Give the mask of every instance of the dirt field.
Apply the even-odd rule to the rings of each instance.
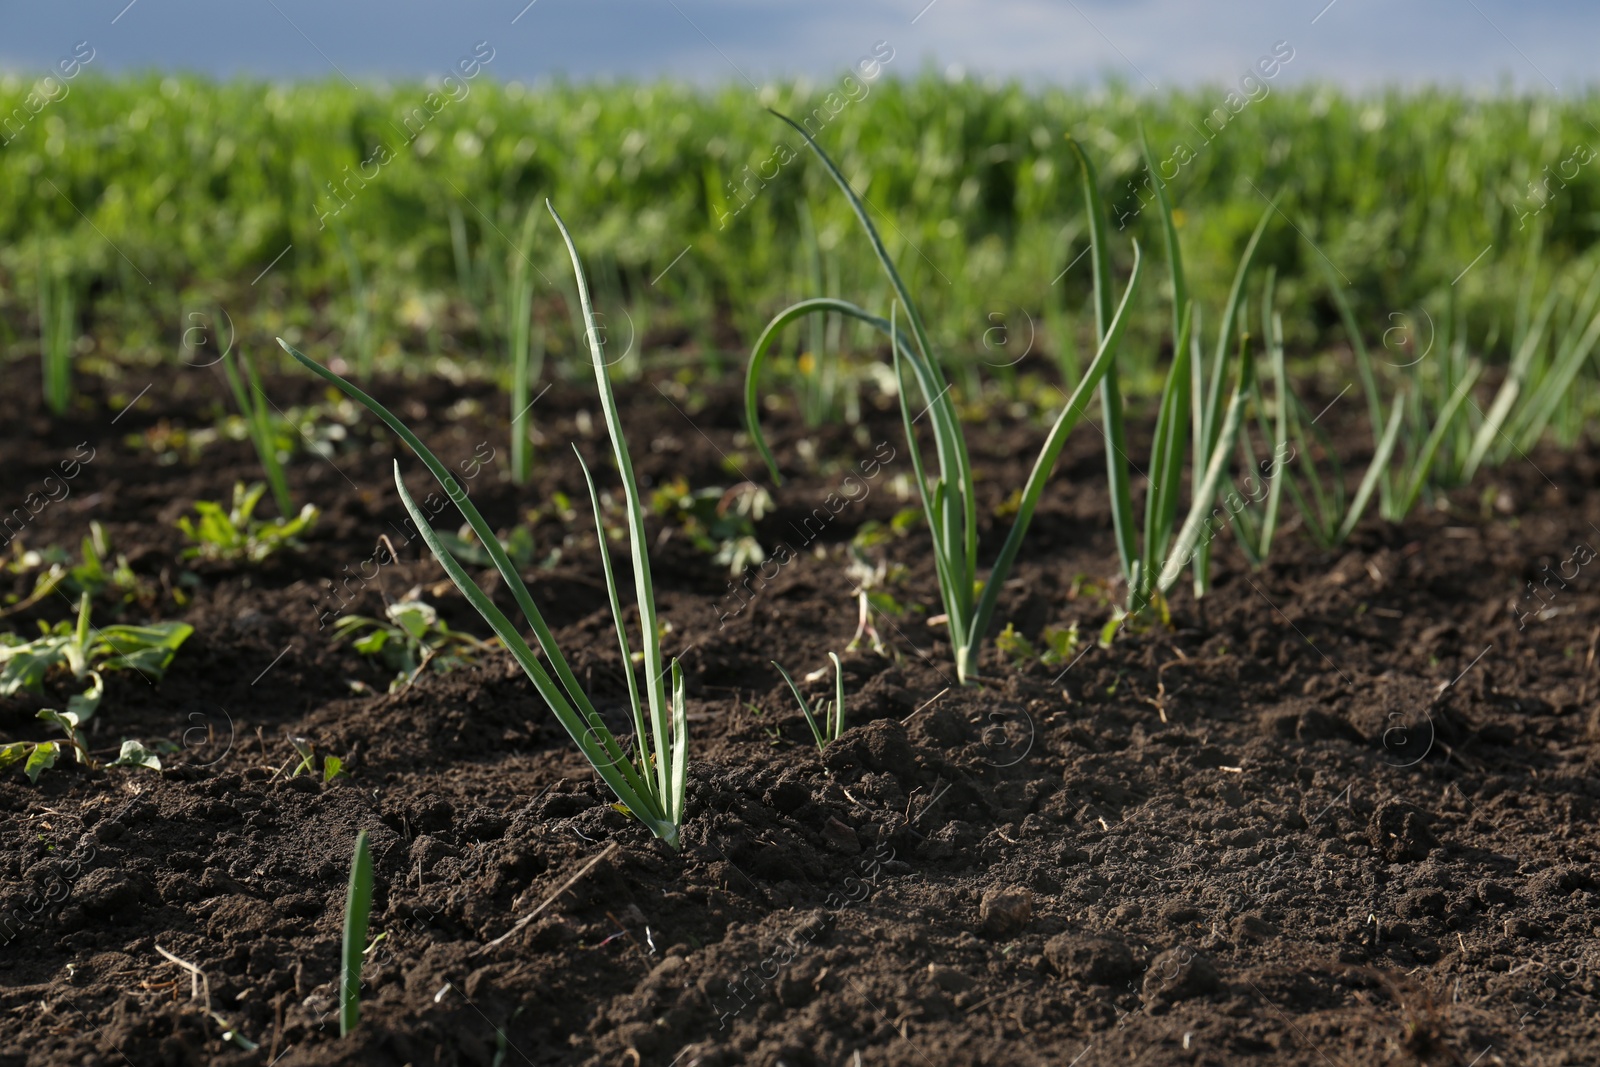
[[[22,535],[28,547],[75,546],[96,518],[155,593],[128,618],[181,618],[197,628],[158,687],[115,674],[95,723],[97,750],[131,737],[176,743],[161,772],[59,768],[32,785],[13,769],[0,784],[0,1064],[627,1064],[631,1065],[1582,1064],[1600,1063],[1600,803],[1596,588],[1579,546],[1600,545],[1597,456],[1541,452],[1493,473],[1398,529],[1371,521],[1333,555],[1289,530],[1259,574],[1221,537],[1214,595],[1177,598],[1172,622],[1095,647],[1115,567],[1099,440],[1082,428],[1060,462],[998,616],[1025,635],[1077,620],[1084,639],[1072,664],[1016,666],[990,644],[981,687],[955,690],[926,536],[919,526],[871,551],[911,569],[893,595],[927,608],[878,626],[892,654],[846,654],[849,732],[821,758],[769,659],[808,673],[846,645],[858,621],[844,549],[856,530],[905,508],[892,483],[910,466],[895,413],[802,439],[797,422],[773,419],[787,481],[758,536],[795,547],[793,561],[732,597],[725,569],[670,531],[653,543],[658,595],[688,675],[693,743],[684,851],[673,853],[620,813],[505,652],[388,695],[388,673],[322,629],[342,612],[381,615],[383,599],[446,581],[419,541],[406,543],[388,465],[398,449],[367,420],[325,460],[298,455],[290,479],[325,514],[305,550],[253,566],[185,563],[176,518],[260,474],[247,442],[222,442],[170,464],[127,441],[158,427],[209,425],[221,382],[197,370],[161,383],[127,414],[101,395],[98,416],[40,422],[31,381],[0,398],[0,505],[10,510],[84,441],[94,457]],[[620,727],[627,701],[580,474],[567,441],[613,479],[591,388],[558,387],[539,402],[535,485],[508,483],[504,402],[490,387],[387,383],[376,387],[449,464],[495,452],[469,488],[492,524],[533,523],[538,563],[525,571],[579,676]],[[728,486],[760,465],[741,440],[734,390],[698,399],[645,385],[621,398],[641,480]],[[349,850],[359,828],[371,832],[378,880],[361,1031],[340,1042],[333,1007]],[[1022,483],[1035,437],[974,429],[975,459],[990,509]],[[57,696],[0,698],[0,740],[34,739]],[[345,778],[293,777],[292,735],[345,760]],[[442,587],[432,597],[452,627],[487,633],[459,595]],[[826,502],[869,457],[882,467],[837,513]],[[71,614],[58,600],[5,620],[18,631]],[[270,382],[281,404],[321,397],[312,380]],[[366,568],[387,533],[401,561]],[[547,505],[559,489],[578,507],[567,521]],[[543,908],[526,929],[492,946],[519,918]],[[156,947],[202,970],[203,986]]]

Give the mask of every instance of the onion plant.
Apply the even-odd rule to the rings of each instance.
[[[373,293],[366,281],[359,257],[345,227],[336,224],[339,245],[350,279],[352,306],[347,335],[351,340],[356,353],[356,364],[362,380],[370,379],[373,367],[375,340],[372,319]]]
[[[526,484],[530,475],[530,460],[528,427],[530,386],[542,371],[544,348],[542,332],[536,337],[531,321],[533,296],[532,266],[524,254],[511,255],[508,291],[505,295],[507,353],[511,374],[511,435],[512,479],[518,485]],[[537,216],[534,205],[529,206],[521,231],[519,248],[530,248]]]
[[[838,739],[844,731],[845,698],[842,666],[837,654],[830,652],[828,657],[833,661],[835,678],[835,696],[833,700],[819,700],[814,708],[806,699],[793,679],[781,664],[772,661],[774,667],[779,671],[795,698],[811,730],[819,752],[825,751],[827,745]]]
[[[74,295],[70,281],[52,275],[41,266],[38,291],[43,394],[48,409],[58,416],[65,412],[71,399],[71,359],[76,337],[76,311]]]
[[[1209,588],[1213,506],[1229,462],[1254,376],[1254,365],[1240,320],[1245,285],[1259,242],[1275,208],[1269,205],[1247,241],[1217,327],[1217,337],[1209,368],[1201,352],[1200,311],[1190,296],[1179,240],[1164,182],[1152,181],[1166,253],[1173,300],[1173,358],[1159,398],[1144,510],[1142,550],[1135,533],[1126,438],[1118,398],[1113,391],[1103,397],[1109,478],[1115,533],[1128,591],[1128,619],[1163,598],[1192,563],[1195,597],[1203,597]],[[1106,209],[1099,192],[1095,167],[1075,141],[1087,213],[1097,330],[1103,339],[1111,316],[1111,290]],[[1184,467],[1190,468],[1190,508],[1181,526],[1177,523]],[[1159,173],[1146,141],[1143,146],[1150,174]],[[1231,377],[1233,385],[1224,410],[1224,384]],[[1231,375],[1228,352],[1238,338]]]
[[[1286,393],[1286,419],[1299,461],[1299,476],[1291,476],[1288,485],[1313,540],[1328,548],[1348,540],[1376,496],[1380,516],[1393,523],[1404,520],[1429,486],[1457,484],[1470,479],[1482,455],[1477,442],[1491,443],[1510,407],[1510,400],[1490,413],[1478,429],[1465,456],[1453,455],[1449,464],[1441,463],[1447,442],[1459,441],[1466,424],[1471,391],[1481,374],[1481,365],[1455,346],[1441,362],[1444,370],[1421,369],[1422,357],[1403,367],[1407,376],[1386,400],[1376,367],[1348,298],[1325,264],[1326,281],[1350,341],[1358,378],[1367,403],[1374,450],[1351,496],[1346,493],[1345,477],[1330,436],[1299,398]],[[1319,452],[1332,471],[1323,478],[1316,456]]]
[[[367,831],[361,830],[357,837],[351,863],[344,917],[340,974],[339,1018],[341,1038],[356,1030],[360,1016],[361,970],[365,955],[373,889],[373,863]]]
[[[608,593],[621,651],[633,718],[635,753],[627,754],[584,692],[523,580],[487,522],[440,460],[390,411],[359,388],[279,340],[291,356],[377,415],[413,450],[461,510],[526,619],[549,665],[548,669],[519,630],[464,569],[433,528],[404,485],[398,461],[395,465],[396,490],[426,543],[451,579],[506,645],[578,748],[628,811],[673,848],[679,847],[684,810],[688,735],[683,677],[676,659],[670,665],[672,693],[669,701],[644,524],[644,513],[602,351],[582,264],[566,226],[546,201],[571,258],[602,408],[623,490],[637,605],[640,618],[646,693],[642,700],[632,669],[633,659],[594,480],[578,456],[590,491]]]
[[[1510,367],[1475,433],[1461,474],[1468,480],[1484,462],[1498,463],[1534,447],[1564,404],[1570,410],[1574,383],[1600,340],[1600,267],[1590,266],[1590,277],[1580,293],[1569,295],[1554,283],[1533,315],[1521,314]],[[1533,268],[1529,268],[1523,305],[1530,306]],[[1576,287],[1575,273],[1570,282]]]
[[[280,516],[287,520],[296,515],[278,447],[275,421],[254,364],[242,351],[235,355],[230,344],[220,359],[222,367],[264,471]]]
[[[1000,591],[1018,553],[1046,483],[1068,436],[1084,413],[1090,394],[1112,368],[1141,272],[1139,249],[1135,242],[1132,274],[1114,314],[1107,314],[1097,353],[1052,426],[1021,492],[1011,527],[986,581],[979,581],[978,550],[980,533],[971,462],[964,434],[940,364],[935,358],[922,317],[859,197],[828,155],[802,126],[774,111],[805,140],[847,198],[896,296],[887,320],[839,298],[813,298],[791,305],[772,319],[752,349],[746,376],[746,416],[751,435],[775,482],[783,480],[759,424],[759,373],[769,350],[784,327],[803,316],[833,312],[867,323],[888,334],[904,425],[924,514],[930,531],[941,597],[947,616],[958,679],[963,685],[975,679],[979,645],[991,623]],[[922,413],[928,414],[935,447],[936,473],[931,477],[915,432]],[[903,342],[897,325],[899,307],[904,308],[913,344]],[[921,400],[913,401],[913,382]]]
[[[1287,385],[1282,318],[1274,306],[1275,270],[1268,268],[1262,300],[1262,337],[1273,383],[1273,415],[1269,422],[1268,407],[1259,376],[1253,384],[1252,394],[1259,426],[1264,440],[1272,445],[1270,458],[1258,466],[1247,428],[1241,427],[1238,438],[1243,467],[1248,472],[1242,485],[1250,499],[1264,502],[1264,510],[1259,520],[1249,508],[1241,506],[1234,515],[1234,529],[1240,548],[1253,567],[1260,567],[1268,557],[1277,528],[1284,487],[1291,480],[1284,465],[1295,456],[1290,444],[1289,419],[1291,399]]]

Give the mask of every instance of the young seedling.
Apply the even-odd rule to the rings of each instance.
[[[761,563],[767,556],[756,538],[755,524],[773,507],[773,501],[765,489],[747,481],[726,490],[714,486],[692,491],[687,481],[680,478],[668,482],[652,493],[650,499],[652,512],[661,518],[673,520],[695,547],[713,557],[713,562],[727,566],[731,575],[738,578],[747,568]]]
[[[1262,235],[1276,208],[1269,204],[1245,246],[1219,324],[1216,344],[1209,371],[1200,350],[1200,312],[1190,297],[1177,231],[1163,181],[1153,181],[1173,294],[1173,357],[1158,404],[1144,516],[1142,552],[1134,531],[1126,437],[1121,417],[1107,410],[1105,426],[1114,522],[1129,597],[1127,610],[1116,621],[1137,616],[1154,601],[1165,616],[1165,596],[1192,561],[1195,597],[1202,597],[1209,587],[1211,537],[1206,524],[1236,439],[1246,397],[1252,390],[1254,367],[1239,322],[1246,280]],[[1075,141],[1089,223],[1097,328],[1102,336],[1111,313],[1111,288],[1105,211],[1094,166]],[[1232,392],[1225,413],[1222,406],[1228,350],[1239,334]],[[1185,467],[1189,468],[1191,503],[1181,528],[1178,524],[1178,506]],[[1148,172],[1157,174],[1147,140],[1143,144]]]
[[[353,647],[359,654],[380,659],[388,668],[397,672],[390,686],[390,693],[408,688],[431,662],[437,672],[443,673],[474,661],[479,654],[493,647],[493,643],[453,630],[439,618],[436,609],[415,596],[421,590],[415,590],[404,599],[387,605],[385,611],[387,621],[356,615],[341,617],[332,628],[333,644],[353,639]]]
[[[74,683],[90,682],[87,690],[73,697],[68,707],[86,718],[97,707],[103,693],[102,670],[131,669],[158,680],[183,642],[194,632],[187,623],[169,622],[144,625],[119,625],[97,628],[90,624],[90,598],[85,594],[80,596],[76,621],[60,621],[53,627],[41,622],[41,636],[25,643],[14,634],[0,632],[0,696],[10,696],[24,690],[39,693],[48,674],[57,668],[64,668]]]
[[[340,1035],[345,1038],[357,1028],[360,1017],[361,969],[365,954],[373,888],[373,864],[367,831],[363,830],[358,833],[351,864],[344,918],[340,975]]]
[[[848,200],[896,296],[889,320],[876,316],[854,304],[836,298],[814,298],[794,304],[772,319],[753,347],[746,373],[746,414],[749,431],[775,482],[783,481],[760,426],[759,373],[769,349],[785,325],[807,315],[834,312],[874,326],[889,337],[904,426],[913,461],[915,480],[933,543],[933,555],[960,683],[975,680],[978,654],[1003,587],[1058,456],[1089,403],[1089,397],[1111,369],[1128,319],[1128,306],[1142,276],[1138,244],[1134,242],[1134,265],[1120,304],[1104,324],[1098,351],[1053,425],[1018,498],[1012,526],[986,581],[979,581],[977,558],[980,534],[972,468],[964,433],[921,317],[862,202],[836,165],[802,126],[783,115],[777,115],[805,139]],[[927,413],[936,448],[937,477],[930,479],[916,435],[916,426]],[[899,308],[904,308],[915,347],[903,344],[898,327]]]
[[[376,414],[415,452],[462,512],[528,622],[551,668],[547,670],[521,633],[465,571],[439,537],[405,487],[397,461],[394,479],[401,499],[440,565],[514,656],[572,740],[629,813],[645,824],[657,837],[678,849],[684,812],[688,738],[683,676],[675,660],[664,670],[659,624],[647,551],[642,506],[603,353],[581,261],[566,226],[547,202],[571,258],[601,404],[623,488],[637,605],[641,620],[646,695],[642,701],[631,667],[633,660],[593,479],[579,455],[594,507],[602,562],[629,691],[636,745],[630,760],[578,682],[522,578],[488,524],[451,473],[414,433],[377,400],[280,340],[292,357]],[[670,703],[666,688],[668,669],[673,680]]]
[[[1273,384],[1273,419],[1268,421],[1268,406],[1259,377],[1253,384],[1251,394],[1263,439],[1273,443],[1270,460],[1257,463],[1248,430],[1241,427],[1238,438],[1245,469],[1251,472],[1244,480],[1243,488],[1253,502],[1264,502],[1264,510],[1259,520],[1249,508],[1241,506],[1234,515],[1234,531],[1242,551],[1253,567],[1259,568],[1267,561],[1276,532],[1284,486],[1291,479],[1284,466],[1296,456],[1291,446],[1289,424],[1292,399],[1287,380],[1281,315],[1274,310],[1275,269],[1269,268],[1266,275],[1262,305],[1263,337]]]
[[[297,736],[291,736],[287,739],[299,759],[289,777],[295,778],[302,774],[308,774],[315,777],[317,773],[317,757],[314,743],[308,738]],[[322,758],[321,776],[324,785],[346,773],[343,769],[343,760],[336,756],[328,755]],[[289,763],[294,763],[292,759],[274,773],[273,779],[289,770]]]
[[[45,269],[41,258],[39,281],[39,314],[41,330],[40,340],[44,399],[49,410],[56,415],[64,414],[72,399],[71,359],[77,336],[77,325],[74,293],[70,280],[57,277]]]
[[[541,374],[545,351],[543,333],[532,326],[533,266],[526,256],[519,252],[509,258],[509,291],[505,294],[507,354],[511,373],[511,457],[513,482],[525,486],[531,474],[528,427],[531,383]],[[537,218],[536,205],[530,204],[524,218],[518,249],[531,247]]]
[[[295,516],[267,521],[254,518],[252,514],[267,488],[260,482],[247,487],[242,483],[235,483],[231,508],[225,511],[220,503],[200,500],[193,505],[199,521],[191,520],[188,516],[180,517],[178,525],[192,545],[183,552],[184,558],[260,562],[281,549],[303,547],[298,537],[314,525],[321,512],[313,505],[306,503]]]
[[[1367,402],[1374,449],[1353,496],[1347,496],[1343,473],[1331,440],[1297,396],[1287,395],[1288,427],[1304,478],[1291,477],[1288,486],[1313,540],[1325,547],[1336,547],[1350,537],[1376,494],[1380,516],[1393,523],[1404,519],[1429,485],[1454,483],[1456,477],[1435,477],[1444,444],[1465,425],[1467,402],[1483,368],[1476,360],[1463,364],[1446,394],[1428,399],[1416,380],[1400,384],[1386,409],[1376,370],[1349,302],[1331,270],[1323,269],[1353,350],[1359,379]],[[1515,356],[1503,387],[1460,466],[1460,475],[1469,479],[1511,412],[1517,386],[1532,351],[1525,345]],[[1548,307],[1540,316],[1530,335],[1534,346],[1543,333]],[[1314,441],[1332,470],[1325,478],[1318,467]],[[1403,432],[1407,432],[1407,448],[1399,448]]]
[[[1080,640],[1078,625],[1074,622],[1066,627],[1054,625],[1046,627],[1040,636],[1045,648],[1040,649],[1024,635],[1016,631],[1010,622],[996,639],[996,646],[1004,654],[1008,656],[1019,669],[1024,669],[1036,661],[1048,667],[1068,662],[1077,650]]]
[[[288,520],[295,514],[278,448],[276,427],[277,421],[263,390],[254,363],[242,353],[234,354],[230,345],[223,353],[220,362],[272,491],[281,519]]]
[[[839,658],[835,653],[829,652],[829,658],[833,661],[835,677],[835,696],[833,700],[821,700],[813,707],[806,699],[788,672],[775,661],[771,661],[782,676],[793,694],[812,732],[819,752],[824,752],[827,746],[840,737],[844,729],[845,698],[843,673]]]
[[[53,673],[64,673],[74,687],[87,686],[69,697],[67,710],[43,709],[36,717],[61,729],[80,763],[93,766],[83,727],[98,709],[104,694],[104,670],[132,669],[153,680],[158,680],[194,628],[182,622],[168,622],[142,626],[118,625],[97,629],[90,624],[90,598],[86,592],[80,596],[76,621],[63,621],[52,627],[41,623],[42,636],[25,643],[14,634],[0,633],[0,696],[11,696],[23,691],[42,693],[45,680]],[[26,758],[25,770],[32,780],[55,762],[61,748],[57,742],[17,742],[0,749],[0,770]],[[136,741],[126,742],[114,765],[160,766],[156,757]]]
[[[1,610],[0,618],[29,609],[55,593],[99,595],[109,589],[125,602],[154,599],[149,583],[134,573],[125,555],[117,553],[113,564],[111,543],[103,526],[97,521],[90,521],[90,533],[81,542],[81,559],[75,565],[65,550],[53,545],[41,551],[21,551],[17,541],[14,562],[0,567],[20,575],[40,567],[32,592]]]

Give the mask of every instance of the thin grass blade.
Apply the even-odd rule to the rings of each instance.
[[[1246,280],[1262,236],[1276,209],[1276,198],[1268,204],[1251,235],[1237,266],[1220,322],[1209,377],[1203,382],[1197,379],[1196,397],[1204,397],[1200,424],[1196,436],[1195,465],[1199,469],[1200,457],[1213,457],[1219,440],[1221,411],[1227,351],[1245,294]],[[1205,595],[1209,588],[1211,540],[1207,539],[1198,543],[1194,553],[1194,590],[1197,598]],[[1201,361],[1196,360],[1195,371],[1203,377]],[[1212,501],[1208,498],[1202,502],[1208,509]],[[1197,496],[1190,506],[1196,507]]]
[[[1515,433],[1518,450],[1527,451],[1536,446],[1561,402],[1569,395],[1577,375],[1600,339],[1600,314],[1596,314],[1576,342],[1565,349],[1557,358],[1545,380],[1523,406]]]
[[[533,285],[528,259],[519,251],[512,265],[510,291],[506,296],[508,356],[512,375],[511,401],[512,419],[511,461],[513,481],[519,485],[526,484],[531,472],[531,463],[527,428],[531,371],[531,324]],[[537,218],[536,205],[530,204],[526,212],[521,230],[519,250],[531,247]]]
[[[1192,379],[1190,370],[1191,348],[1189,341],[1194,309],[1191,302],[1185,306],[1178,322],[1173,362],[1169,370],[1160,400],[1153,444],[1145,516],[1144,551],[1134,610],[1142,607],[1144,595],[1150,587],[1152,562],[1163,556],[1175,525],[1189,423]]]
[[[836,694],[832,718],[830,725],[830,740],[836,740],[842,733],[844,729],[844,719],[845,701],[844,678],[842,666],[837,653],[829,652],[828,654],[835,668]]]
[[[1161,223],[1169,270],[1169,278],[1173,288],[1173,334],[1175,338],[1183,332],[1183,319],[1187,315],[1190,304],[1180,245],[1165,184],[1161,179],[1142,124],[1140,128],[1140,140],[1147,172],[1151,177],[1158,205],[1158,217]]]
[[[437,535],[406,488],[395,463],[395,482],[403,504],[417,525],[423,539],[454,584],[497,634],[521,665],[540,694],[579,749],[610,788],[657,836],[674,842],[677,828],[668,822],[653,789],[637,776],[613,736],[593,708],[587,708],[581,717],[532,652],[515,627],[465,571]]]
[[[1264,318],[1270,315],[1269,321],[1264,324],[1268,357],[1273,380],[1275,404],[1275,431],[1273,438],[1272,469],[1274,473],[1269,485],[1257,555],[1263,560],[1267,560],[1276,530],[1286,472],[1283,468],[1289,448],[1289,408],[1282,317],[1272,309],[1270,296],[1262,309]]]
[[[964,520],[964,537],[967,572],[975,571],[978,534],[972,471],[965,440],[952,404],[946,399],[947,389],[943,374],[933,355],[920,314],[858,195],[832,160],[804,127],[781,113],[771,112],[798,132],[817,156],[846,197],[866,234],[882,267],[906,311],[918,352],[934,385],[930,407],[936,436],[940,443],[942,476],[959,492]]]
[[[1403,520],[1416,504],[1424,487],[1427,483],[1441,446],[1447,434],[1451,432],[1453,425],[1482,370],[1481,364],[1474,361],[1445,404],[1435,417],[1435,423],[1413,465],[1409,480],[1398,502],[1395,514],[1395,521]]]
[[[675,827],[682,827],[685,817],[687,770],[688,729],[686,696],[684,677],[678,660],[674,658],[671,663],[673,702],[673,732],[669,781],[670,790],[665,799],[668,818]]]
[[[910,410],[911,384],[906,375],[905,366],[911,360],[900,347],[896,325],[898,302],[891,305],[890,331],[893,366],[897,378],[899,403],[915,480],[929,529],[941,598],[948,614],[953,610],[959,614],[957,583],[962,580],[945,540],[945,528],[939,517],[942,513],[942,478],[937,485],[930,486]]]
[[[1463,481],[1470,482],[1484,460],[1498,443],[1505,423],[1512,413],[1523,386],[1535,353],[1542,344],[1558,299],[1558,292],[1552,288],[1536,316],[1523,335],[1506,376],[1478,430],[1463,466]]]

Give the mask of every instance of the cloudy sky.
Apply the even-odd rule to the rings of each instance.
[[[1593,46],[1600,38],[1600,5],[1590,0],[1253,0],[932,0],[550,0],[147,0],[0,0],[0,70],[42,70],[89,41],[97,70],[191,70],[219,76],[380,78],[441,74],[482,40],[495,50],[490,72],[504,80],[677,77],[704,83],[764,81],[786,75],[830,76],[887,41],[902,73],[930,65],[975,75],[1080,84],[1116,77],[1134,85],[1168,86],[1231,81],[1279,42],[1290,42],[1296,58],[1284,71],[1291,81],[1325,80],[1353,87],[1440,82],[1471,87],[1575,90],[1594,81]]]

